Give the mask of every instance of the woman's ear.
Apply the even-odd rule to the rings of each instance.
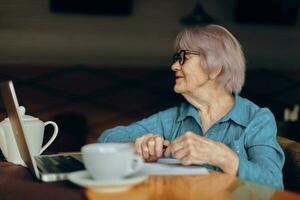
[[[213,72],[212,71],[209,75],[209,79],[211,79],[212,80],[217,78],[222,72],[223,67],[221,67],[219,68]]]

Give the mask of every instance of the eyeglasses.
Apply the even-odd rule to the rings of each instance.
[[[174,63],[178,61],[180,65],[183,65],[185,62],[186,56],[187,54],[202,55],[198,52],[186,50],[180,50],[179,52],[174,54],[173,59],[173,61]]]

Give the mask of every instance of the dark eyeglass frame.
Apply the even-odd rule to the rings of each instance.
[[[200,55],[202,55],[199,52],[187,50],[180,50],[180,51],[174,54],[173,57],[173,61],[174,63],[178,61],[180,65],[183,65],[185,62],[186,57],[185,56],[189,54]]]
[[[179,61],[179,64],[182,65],[184,64],[186,59],[186,55],[190,54],[197,55],[202,55],[198,52],[187,50],[180,50],[180,51],[174,54],[173,57],[173,61],[174,63],[178,61]]]

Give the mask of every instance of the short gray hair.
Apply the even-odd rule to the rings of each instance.
[[[204,60],[203,64],[203,68],[207,73],[211,73],[216,71],[222,68],[222,72],[217,79],[218,83],[231,92],[238,93],[240,92],[244,83],[245,79],[245,58],[240,44],[237,40],[228,30],[221,26],[217,25],[209,25],[204,27],[193,27],[187,28],[180,32],[177,36],[175,43],[175,50],[178,51],[182,49],[185,50],[190,50],[200,52]]]

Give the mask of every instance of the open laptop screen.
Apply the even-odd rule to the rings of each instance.
[[[12,81],[5,81],[0,84],[2,100],[3,100],[6,111],[11,124],[11,125],[14,135],[20,154],[21,157],[32,173],[33,171],[38,179],[39,179],[39,173],[36,164],[34,163],[35,161],[31,155],[27,144],[24,132],[24,127],[19,113],[18,110],[19,105],[18,102]]]

